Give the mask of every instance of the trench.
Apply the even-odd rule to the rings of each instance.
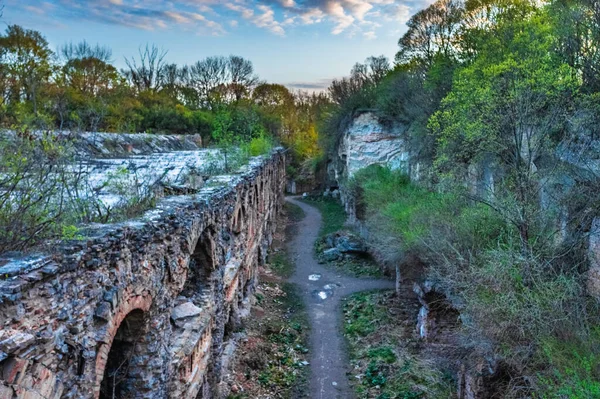
[[[308,310],[311,327],[310,342],[311,353],[310,360],[311,369],[309,397],[315,399],[349,399],[354,397],[354,393],[349,383],[347,375],[349,363],[342,331],[342,317],[341,304],[343,298],[356,292],[380,289],[395,289],[392,281],[348,277],[335,272],[319,264],[314,254],[314,244],[317,239],[322,222],[321,214],[317,209],[293,197],[287,197],[287,201],[300,207],[305,213],[304,219],[298,223],[297,233],[288,243],[288,251],[295,264],[295,272],[288,281],[299,287]]]

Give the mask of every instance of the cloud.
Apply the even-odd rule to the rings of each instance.
[[[406,23],[412,13],[430,4],[435,0],[236,0],[248,4],[256,2],[273,6],[277,6],[285,13],[292,16],[286,16],[285,24],[310,25],[327,23],[331,25],[330,32],[334,35],[345,33],[350,36],[361,32],[365,38],[374,38],[374,30],[382,26],[377,21],[384,21],[396,23]]]
[[[303,90],[313,92],[323,91],[327,89],[330,85],[333,79],[322,79],[312,82],[292,82],[284,84],[287,88],[294,90]]]
[[[256,11],[253,9],[243,5],[227,3],[225,7],[240,14],[245,19],[249,21],[258,27],[266,29],[277,35],[283,36],[285,35],[285,31],[283,27],[283,23],[278,22],[275,18],[275,12],[273,8],[264,4],[260,4],[256,6]]]
[[[388,24],[404,24],[414,12],[432,3],[435,0],[234,0],[226,2],[219,0],[46,0],[42,9],[38,0],[5,0],[10,4],[32,13],[63,20],[86,20],[147,30],[182,28],[212,35],[221,35],[226,33],[225,27],[234,28],[244,21],[279,36],[286,36],[286,30],[304,26],[322,25],[328,29],[331,34],[348,36],[361,35],[366,39],[375,39],[384,22]]]
[[[119,25],[138,29],[149,30],[167,29],[174,27],[183,27],[187,29],[197,29],[199,33],[204,31],[209,34],[221,34],[225,32],[220,23],[201,14],[202,10],[207,11],[207,5],[212,4],[212,0],[181,0],[170,3],[157,0],[144,1],[143,3],[136,0],[54,0],[45,2],[43,10],[35,0],[26,0],[20,3],[23,9],[47,14],[49,18],[59,18],[65,20],[85,20],[114,25]]]
[[[368,32],[364,32],[363,35],[366,39],[371,40],[373,40],[377,38],[375,31],[366,31]]]

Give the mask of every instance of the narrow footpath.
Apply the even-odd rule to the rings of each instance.
[[[355,397],[346,376],[348,361],[342,331],[341,299],[356,292],[378,289],[394,289],[394,282],[385,280],[360,279],[341,275],[320,265],[315,258],[314,244],[318,237],[322,222],[321,214],[317,209],[295,198],[287,198],[286,200],[302,208],[306,216],[298,225],[297,235],[287,244],[289,253],[295,263],[295,272],[289,281],[297,285],[300,289],[308,311],[311,325],[310,343],[311,347],[311,356],[310,399],[349,399]]]

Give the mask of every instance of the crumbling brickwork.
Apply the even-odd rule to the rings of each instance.
[[[142,219],[118,225],[96,228],[94,239],[58,244],[54,253],[25,260],[11,260],[0,267],[0,398],[48,399],[53,398],[213,398],[223,372],[221,355],[223,347],[249,307],[257,276],[257,268],[264,260],[271,241],[276,215],[280,210],[285,179],[285,162],[283,153],[277,152],[269,159],[253,165],[226,186],[208,187],[197,195],[166,198]]]

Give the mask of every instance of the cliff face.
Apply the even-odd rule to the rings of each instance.
[[[373,113],[367,112],[357,116],[344,134],[337,151],[337,157],[331,169],[331,177],[338,181],[342,179],[352,177],[359,169],[375,164],[386,165],[394,169],[408,170],[409,153],[403,130],[401,126],[390,128],[384,127]]]
[[[285,182],[285,160],[282,152],[277,152],[270,159],[256,160],[242,174],[228,179],[226,184],[203,188],[198,195],[172,197],[162,200],[157,208],[135,222],[99,227],[90,240],[65,243],[52,253],[3,263],[0,267],[0,398],[113,398],[113,393],[120,397],[151,398],[216,398],[223,373],[224,349],[242,318],[247,315],[257,277],[257,267],[264,262],[274,229],[274,220],[282,205],[282,195]]]

